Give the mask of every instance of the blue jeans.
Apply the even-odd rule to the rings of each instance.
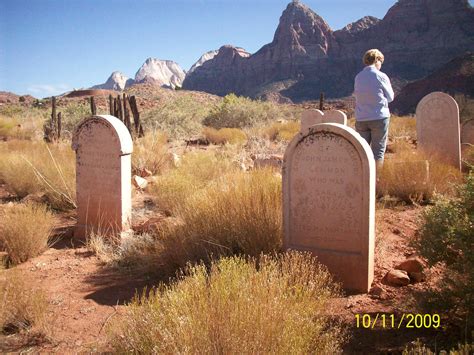
[[[386,117],[388,118],[366,121],[356,121],[355,127],[357,132],[369,143],[373,152],[376,161],[383,161],[385,152],[388,133],[389,122],[390,118]]]

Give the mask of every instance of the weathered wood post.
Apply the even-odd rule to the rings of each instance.
[[[319,109],[319,110],[324,111],[324,92],[321,92],[320,94]]]
[[[97,110],[94,98],[93,96],[90,97],[90,101],[91,111],[92,115],[96,115],[97,111]]]

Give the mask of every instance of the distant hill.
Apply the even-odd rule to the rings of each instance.
[[[452,95],[459,94],[474,98],[474,53],[467,53],[450,61],[429,75],[424,78],[411,83],[405,86],[390,105],[391,110],[401,115],[411,114],[415,112],[416,106],[421,99],[426,95],[434,91],[441,91],[446,92]]]

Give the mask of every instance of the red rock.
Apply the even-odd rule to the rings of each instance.
[[[424,267],[424,265],[422,261],[418,258],[411,258],[402,262],[395,267],[395,269],[400,270],[406,271],[408,273],[419,273],[423,271]]]
[[[395,269],[390,271],[386,274],[385,279],[388,285],[393,286],[405,286],[409,284],[410,283],[410,279],[406,271],[400,270],[395,270]]]

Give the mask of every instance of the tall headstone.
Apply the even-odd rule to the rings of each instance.
[[[325,123],[337,123],[347,125],[347,117],[345,113],[339,110],[332,110],[324,112],[320,110],[316,109],[311,109],[303,111],[301,121],[301,131],[303,132],[308,128],[316,124]]]
[[[374,276],[374,237],[375,193],[375,163],[372,151],[366,141],[352,129],[340,124],[329,123],[315,125],[299,133],[290,143],[285,153],[283,167],[284,248],[311,251],[333,274],[337,280],[342,282],[345,289],[368,293]]]
[[[129,132],[124,124],[118,118],[108,115],[99,115],[86,118],[77,126],[73,136],[72,146],[76,153],[76,188],[77,210],[77,223],[75,231],[76,236],[82,237],[94,232],[112,236],[122,236],[130,230],[131,220],[131,154],[133,150],[133,143]]]
[[[417,131],[418,147],[428,153],[433,154],[441,158],[458,169],[461,169],[460,127],[458,105],[454,99],[447,94],[440,92],[434,92],[425,96],[418,104],[416,110],[416,125]]]

